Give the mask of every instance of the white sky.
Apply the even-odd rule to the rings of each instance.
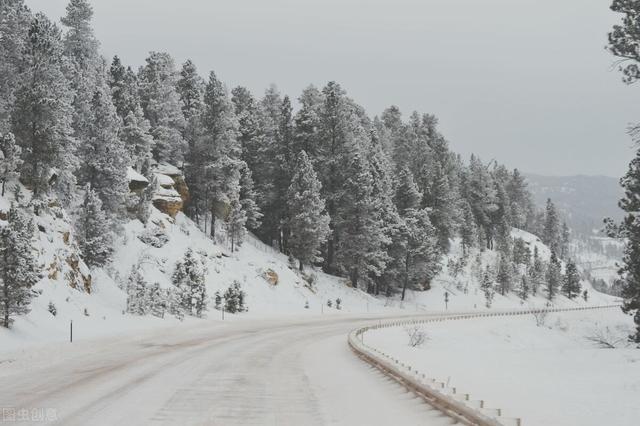
[[[106,57],[117,53],[127,63],[138,67],[151,49],[170,52],[179,62],[191,57],[205,76],[211,68],[231,87],[244,84],[259,96],[271,82],[295,99],[310,82],[322,87],[328,80],[336,80],[373,116],[394,103],[408,116],[413,109],[438,115],[442,129],[454,150],[463,154],[478,153],[485,161],[494,158],[508,166],[539,174],[603,174],[617,177],[624,173],[634,148],[625,131],[630,122],[640,121],[639,86],[625,86],[612,66],[614,59],[604,48],[609,27],[619,18],[609,10],[609,0],[186,0],[93,0],[96,32]],[[64,11],[66,0],[25,0],[30,7],[57,19]]]

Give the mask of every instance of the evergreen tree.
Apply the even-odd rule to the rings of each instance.
[[[206,310],[207,306],[207,296],[205,280],[206,272],[206,268],[201,258],[193,250],[189,248],[182,259],[177,262],[172,278],[172,282],[177,291],[179,304],[184,312],[190,315],[201,317]]]
[[[580,277],[576,266],[573,261],[568,261],[566,265],[564,278],[562,286],[562,292],[568,299],[573,299],[579,296],[581,291]]]
[[[21,180],[32,189],[35,197],[43,197],[49,188],[53,168],[57,171],[56,187],[67,200],[74,183],[73,172],[77,166],[75,155],[75,143],[71,136],[72,94],[62,70],[64,63],[60,30],[42,14],[37,14],[32,21],[29,30],[29,34],[22,59],[18,86],[15,93],[15,105],[13,111],[13,131],[18,145],[22,148],[24,163],[21,172]]]
[[[510,261],[505,254],[501,254],[499,260],[498,264],[496,281],[497,281],[500,294],[504,297],[512,288],[511,279],[512,281],[512,270]]]
[[[518,297],[523,301],[527,299],[530,291],[529,277],[525,274],[524,273],[521,277],[520,281],[520,285],[518,289]]]
[[[140,106],[141,101],[139,91],[138,79],[134,71],[129,67],[125,67],[118,56],[114,56],[109,70],[108,81],[112,96],[113,103],[116,109],[118,116],[123,120],[131,113],[136,111]]]
[[[241,154],[241,148],[237,139],[237,121],[234,116],[233,105],[229,98],[225,87],[212,71],[207,85],[204,97],[205,108],[202,116],[203,134],[194,149],[193,162],[188,166],[187,183],[194,194],[193,203],[199,203],[192,206],[197,215],[208,212],[211,218],[210,231],[211,236],[215,236],[215,221],[217,216],[226,218],[232,201],[240,198],[240,187],[241,171],[244,165],[240,158]]]
[[[77,233],[78,244],[84,261],[91,267],[99,267],[103,266],[110,261],[113,250],[113,246],[112,235],[109,229],[110,223],[102,207],[102,202],[96,192],[87,185],[85,188],[85,196],[75,224]]]
[[[138,106],[125,117],[119,133],[119,137],[122,141],[126,150],[125,158],[128,158],[132,167],[140,173],[149,174],[149,168],[152,157],[152,148],[154,144],[154,140],[150,133],[150,124],[144,117],[141,107]]]
[[[534,252],[533,259],[531,268],[528,269],[529,280],[531,287],[531,294],[535,296],[540,288],[544,285],[546,278],[546,271],[544,263],[540,257],[539,252],[537,246],[534,246]]]
[[[557,253],[560,248],[560,224],[557,212],[551,199],[548,199],[546,204],[544,228],[543,229],[542,241],[553,251]]]
[[[640,52],[638,48],[640,41],[637,24],[640,19],[640,4],[634,0],[613,0],[611,7],[612,11],[624,14],[621,24],[614,25],[613,29],[608,36],[609,42],[608,49],[614,55],[621,58],[620,64],[620,69],[623,74],[623,79],[625,83],[630,84],[636,82],[640,77]]]
[[[79,182],[84,185],[88,184],[100,198],[105,211],[114,217],[123,210],[125,198],[129,193],[128,180],[126,171],[130,161],[123,142],[119,137],[120,120],[106,87],[97,87],[91,106],[91,120],[87,134],[88,139],[81,146],[80,152],[83,162],[80,171],[80,177]]]
[[[148,298],[148,285],[143,275],[139,263],[133,266],[128,278],[126,288],[127,295],[126,312],[137,315],[146,315],[149,311],[150,300]]]
[[[461,241],[464,255],[468,254],[470,248],[477,246],[478,240],[478,233],[476,224],[471,207],[467,201],[463,199],[462,204],[462,222],[460,230]]]
[[[459,220],[461,213],[458,208],[457,201],[457,194],[455,190],[452,186],[444,169],[440,163],[436,163],[429,180],[424,190],[423,205],[429,209],[431,221],[436,230],[438,238],[438,247],[443,253],[447,253],[450,248],[450,241],[456,233],[456,225]]]
[[[400,215],[405,215],[407,211],[411,209],[415,210],[420,208],[422,197],[415,182],[412,174],[408,167],[404,167],[400,171],[396,188],[394,200],[397,210]]]
[[[1,195],[4,196],[7,182],[18,177],[18,171],[23,162],[20,157],[21,155],[21,148],[16,143],[15,138],[11,132],[5,135],[0,134],[0,171],[1,191]]]
[[[569,255],[570,233],[570,231],[566,222],[563,222],[562,227],[559,246],[560,250],[560,258],[566,259]]]
[[[288,190],[287,202],[288,206],[288,220],[287,227],[289,231],[288,246],[290,253],[299,260],[299,267],[302,271],[304,263],[312,264],[322,260],[319,249],[326,241],[330,232],[329,225],[329,218],[325,212],[325,203],[321,196],[321,185],[310,161],[305,151],[300,151],[292,180]]]
[[[561,266],[556,254],[553,250],[551,253],[551,257],[546,273],[546,287],[547,297],[550,301],[554,299],[560,289],[562,278],[561,270]]]
[[[636,332],[629,337],[631,341],[640,344],[640,221],[637,217],[637,213],[640,209],[640,149],[629,165],[629,169],[620,182],[625,194],[619,204],[626,214],[621,227],[626,240],[622,267],[620,272],[623,283],[623,292],[624,302],[622,308],[625,313],[632,315],[636,326]],[[637,1],[623,0],[613,0],[611,7],[612,11],[624,14],[622,24],[615,25],[609,35],[609,49],[613,54],[622,59],[621,66],[624,81],[629,84],[637,81],[640,76],[640,51],[638,47],[640,43],[640,35],[637,24],[640,18],[640,5]],[[638,125],[631,131],[634,137],[638,138]]]
[[[151,133],[154,139],[153,158],[158,162],[167,162],[173,164],[180,164],[183,160],[186,147],[182,132],[186,124],[179,95],[177,89],[177,74],[173,58],[168,53],[152,52],[146,60],[146,65],[140,70],[139,79],[141,102],[145,116],[149,121],[151,128]]]
[[[418,210],[412,209],[406,212],[403,218],[403,225],[401,229],[400,248],[395,250],[401,254],[397,258],[395,263],[400,265],[398,276],[402,285],[402,291],[401,300],[405,300],[407,288],[418,290],[426,290],[430,289],[431,280],[435,277],[440,270],[440,256],[437,244],[437,238],[435,228],[431,225],[428,212],[423,209]]]
[[[34,237],[33,224],[24,214],[12,205],[8,217],[8,224],[0,229],[0,315],[1,325],[7,328],[11,325],[14,316],[27,314],[30,310],[30,301],[34,295],[32,288],[40,278],[40,268],[31,241]]]
[[[263,216],[258,206],[257,201],[258,196],[254,188],[254,183],[251,172],[246,163],[242,164],[240,179],[240,203],[243,211],[246,216],[246,226],[248,229],[255,230],[259,228],[261,223],[261,219]]]
[[[237,200],[232,200],[230,206],[230,211],[227,218],[225,220],[225,226],[227,234],[227,238],[229,238],[231,243],[231,251],[234,252],[236,248],[241,246],[246,233],[245,225],[247,220],[247,217],[241,203]]]
[[[328,214],[331,219],[330,226],[332,232],[327,243],[325,262],[325,268],[328,272],[335,271],[337,251],[337,246],[352,243],[348,239],[352,234],[343,236],[338,223],[341,216],[338,212],[341,200],[348,192],[348,181],[350,177],[358,174],[364,179],[367,173],[363,172],[363,166],[358,164],[357,169],[350,169],[353,162],[360,163],[363,159],[355,153],[362,137],[366,137],[355,113],[355,105],[346,97],[346,93],[337,82],[329,82],[322,90],[323,102],[319,112],[317,156],[312,162],[318,166],[317,170],[322,186]],[[362,196],[360,202],[370,197],[366,192],[371,190],[371,185],[369,181],[368,187],[357,190]],[[355,271],[361,268],[351,268],[352,279],[357,275]],[[359,238],[373,238],[369,236],[359,236]],[[346,176],[347,171],[351,176]],[[362,260],[361,256],[357,256],[356,257]]]
[[[380,212],[372,195],[373,187],[372,175],[368,164],[360,154],[356,152],[348,169],[349,174],[344,184],[344,191],[341,199],[335,199],[337,209],[335,224],[335,232],[341,237],[337,239],[336,254],[336,263],[339,271],[346,274],[350,279],[353,286],[357,287],[361,279],[365,284],[369,285],[374,277],[378,277],[384,272],[386,255],[383,249],[387,243],[383,230],[383,225]]]
[[[1,36],[0,40],[0,134],[9,132],[11,125],[10,115],[15,98],[14,93],[20,81],[20,71],[22,57],[27,41],[27,37],[31,19],[31,13],[22,0],[2,0],[0,4],[0,32]]]
[[[74,136],[78,141],[83,141],[88,137],[93,119],[92,108],[93,97],[100,79],[104,80],[101,70],[102,62],[98,51],[99,43],[95,37],[91,25],[93,10],[88,0],[70,0],[66,8],[66,14],[62,17],[61,22],[67,29],[64,39],[64,52],[69,64],[65,69],[71,89],[74,94],[73,105],[74,112],[73,119]]]
[[[487,269],[482,276],[480,287],[485,297],[485,303],[487,308],[491,308],[495,294],[493,279],[491,270],[487,266]]]

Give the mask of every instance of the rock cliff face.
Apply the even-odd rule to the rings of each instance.
[[[155,193],[152,200],[153,205],[159,210],[174,219],[179,212],[183,211],[184,205],[189,201],[189,190],[181,170],[174,166],[166,163],[162,163],[154,166],[152,172],[158,183],[158,188]],[[128,173],[130,191],[135,194],[141,194],[144,189],[149,185],[149,180],[132,169],[130,169]]]

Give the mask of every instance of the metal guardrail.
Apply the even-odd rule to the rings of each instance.
[[[364,343],[364,334],[368,331],[377,329],[455,320],[463,320],[477,318],[526,315],[531,314],[603,309],[619,308],[621,305],[601,305],[603,306],[568,308],[547,308],[492,312],[447,314],[435,317],[417,318],[380,323],[356,329],[351,332],[348,337],[348,344],[358,357],[381,371],[386,375],[421,397],[431,405],[463,424],[470,426],[522,426],[522,420],[518,418],[511,418],[503,417],[501,409],[493,409],[486,407],[483,400],[472,400],[469,394],[459,394],[456,388],[430,378],[395,358]]]

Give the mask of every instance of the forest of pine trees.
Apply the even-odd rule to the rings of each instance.
[[[70,0],[60,26],[42,14],[32,14],[22,0],[0,1],[0,135],[2,188],[17,177],[34,195],[29,205],[15,207],[35,215],[49,198],[58,198],[73,217],[82,257],[91,267],[108,264],[118,223],[130,217],[148,221],[150,193],[146,191],[133,201],[128,189],[126,168],[131,167],[153,182],[153,165],[166,162],[181,169],[191,193],[184,212],[214,239],[222,231],[232,250],[240,246],[247,231],[298,260],[299,269],[313,265],[348,279],[352,285],[375,295],[402,294],[409,289],[427,290],[457,236],[467,254],[472,248],[500,250],[500,263],[482,276],[487,295],[497,292],[519,291],[523,298],[546,285],[549,298],[553,298],[562,284],[553,262],[549,268],[510,237],[512,226],[538,234],[559,257],[567,257],[568,229],[564,231],[551,200],[543,213],[536,210],[522,174],[493,161],[486,163],[473,154],[468,162],[451,151],[434,115],[413,112],[405,116],[395,105],[372,117],[336,82],[305,88],[295,101],[272,86],[260,95],[240,86],[229,90],[213,71],[205,78],[190,59],[180,66],[167,52],[151,52],[140,69],[125,65],[119,57],[103,59],[91,23],[93,12],[89,0]],[[189,253],[174,275],[176,286],[198,289],[176,303],[190,313],[201,316],[203,308],[197,256]],[[133,273],[131,288],[148,295],[151,287]],[[136,292],[131,289],[129,310],[138,311]],[[31,275],[23,280],[22,300],[33,283]],[[3,312],[19,312],[9,301]]]

